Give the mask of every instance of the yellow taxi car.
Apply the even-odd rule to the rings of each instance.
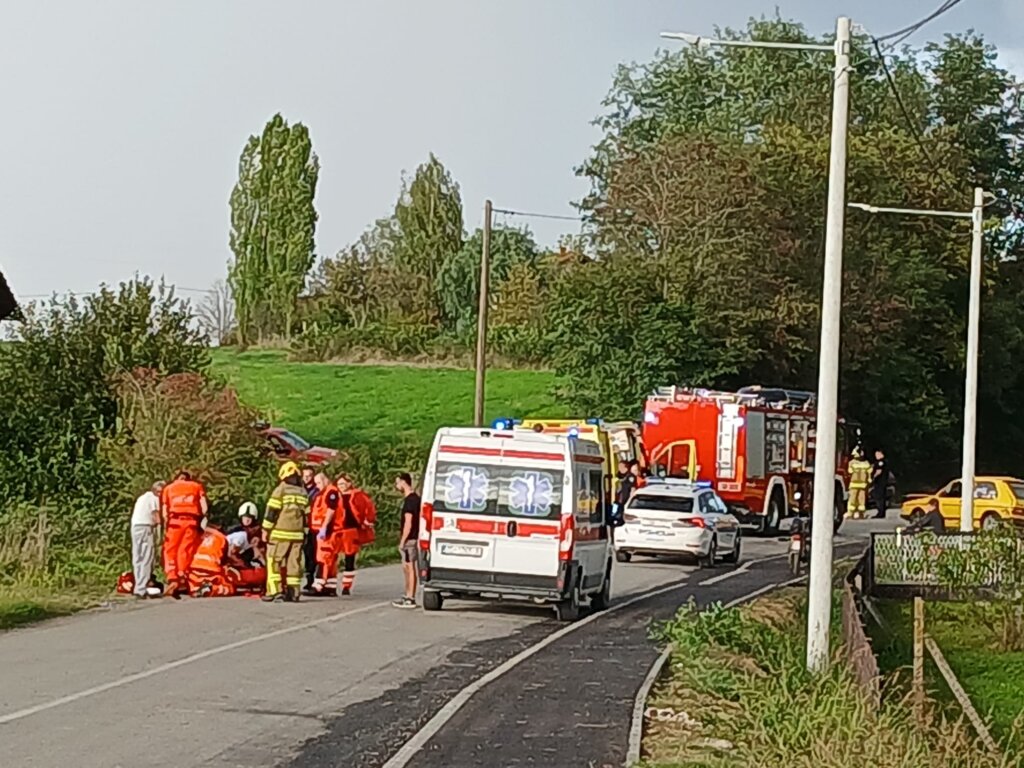
[[[1024,528],[1024,480],[1011,477],[976,477],[975,484],[973,510],[974,529],[995,527],[1001,523],[1011,523]],[[902,505],[902,516],[911,519],[923,513],[931,500],[936,501],[947,528],[959,529],[961,511],[962,483],[958,478],[933,494],[917,494],[908,496]]]

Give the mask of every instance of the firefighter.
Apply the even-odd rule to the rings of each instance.
[[[188,471],[181,470],[171,483],[165,486],[161,494],[161,518],[164,529],[163,553],[164,569],[167,580],[166,593],[178,599],[189,591],[188,570],[202,536],[202,522],[208,511],[208,503],[205,489],[201,483],[194,480]]]
[[[336,529],[337,549],[344,558],[344,567],[342,575],[342,595],[350,595],[354,584],[357,555],[362,547],[375,541],[376,508],[370,496],[356,486],[350,475],[342,474],[336,482],[341,494],[341,523]]]
[[[849,496],[847,513],[853,519],[863,519],[866,511],[866,501],[867,487],[871,476],[872,465],[864,459],[861,447],[855,447],[852,452],[852,457],[848,466],[850,478],[849,485]]]
[[[280,467],[278,475],[280,481],[268,500],[262,527],[268,547],[268,562],[265,601],[282,601],[297,602],[300,597],[303,570],[302,551],[307,529],[309,499],[303,487],[299,467],[289,460]],[[285,586],[282,591],[282,578]]]
[[[311,515],[311,529],[316,530],[316,571],[311,593],[318,596],[337,596],[338,557],[340,540],[336,533],[340,520],[338,513],[341,495],[338,486],[331,484],[325,473],[317,473],[314,478],[319,492],[314,498]]]

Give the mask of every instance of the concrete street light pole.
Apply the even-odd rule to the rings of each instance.
[[[829,660],[829,643],[833,546],[833,518],[835,499],[836,436],[838,407],[840,320],[842,292],[842,260],[845,201],[849,91],[849,69],[851,22],[848,17],[838,17],[835,45],[820,45],[755,41],[713,40],[686,33],[662,33],[663,37],[683,40],[699,47],[725,46],[770,48],[834,52],[835,57],[824,271],[821,318],[821,342],[818,383],[811,556],[809,590],[807,664],[812,671],[824,670]]]
[[[974,191],[972,212],[964,212],[883,207],[851,202],[849,206],[874,214],[885,213],[953,218],[969,218],[972,222],[972,243],[970,265],[970,282],[965,369],[965,392],[962,457],[960,530],[965,533],[973,531],[973,508],[976,466],[977,391],[979,348],[981,285],[983,265],[983,224],[985,192],[978,186]]]
[[[482,254],[479,279],[477,344],[476,345],[475,372],[474,426],[484,426],[486,362],[490,277],[490,246],[493,211],[491,200],[485,200],[484,212]]]

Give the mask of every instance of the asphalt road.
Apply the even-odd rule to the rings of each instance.
[[[401,583],[396,565],[360,571],[354,597],[271,605],[245,598],[126,603],[0,635],[0,765],[24,767],[141,768],[152,766],[346,766],[381,766],[467,686],[547,637],[551,644],[479,690],[412,755],[412,766],[537,765],[604,765],[599,762],[569,762],[547,750],[567,739],[600,755],[624,753],[622,717],[656,652],[645,630],[652,618],[664,618],[691,595],[700,600],[732,600],[784,577],[778,558],[786,552],[783,541],[748,539],[739,573],[721,566],[708,573],[680,563],[641,560],[615,566],[613,598],[620,604],[647,591],[670,587],[658,595],[603,614],[551,641],[552,634],[564,630],[547,609],[521,605],[446,602],[443,612],[401,611],[389,606]],[[559,684],[552,683],[552,670],[575,670]]]

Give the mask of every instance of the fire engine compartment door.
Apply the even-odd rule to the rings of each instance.
[[[748,478],[757,479],[765,478],[765,413],[756,411],[748,411],[746,415],[746,465]]]
[[[696,440],[687,440],[675,441],[664,446],[658,456],[652,457],[653,463],[656,468],[663,468],[666,476],[671,477],[682,477],[685,472],[687,478],[694,480],[698,479],[697,451]]]

